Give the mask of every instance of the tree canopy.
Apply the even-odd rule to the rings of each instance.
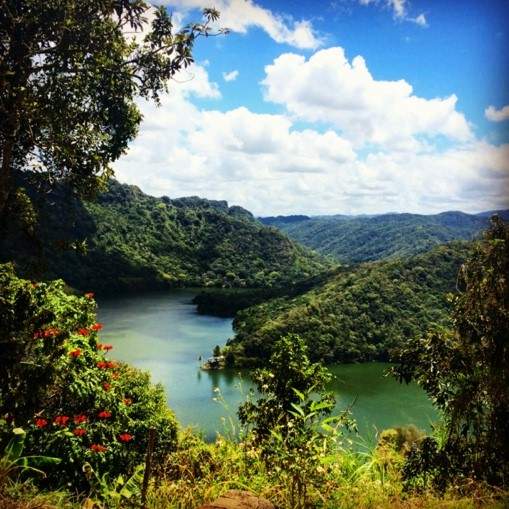
[[[461,292],[453,297],[453,327],[452,331],[433,330],[426,336],[407,343],[399,353],[399,364],[395,370],[401,380],[416,380],[427,392],[444,414],[445,436],[441,443],[426,442],[414,459],[411,475],[415,475],[415,469],[427,471],[437,480],[444,482],[450,477],[461,476],[480,478],[492,484],[507,486],[509,457],[509,228],[499,217],[494,217],[488,230],[460,271],[458,280]]]
[[[29,168],[45,175],[47,184],[51,186],[56,181],[65,180],[82,195],[94,193],[102,179],[112,174],[109,164],[122,154],[136,134],[142,116],[135,103],[136,96],[156,100],[167,88],[169,79],[193,62],[192,49],[197,36],[212,35],[210,24],[220,16],[215,9],[205,9],[203,22],[191,24],[176,32],[171,17],[163,6],[155,10],[142,0],[6,0],[0,3],[0,141],[0,215],[10,203],[13,208],[20,194],[14,192],[13,173]]]

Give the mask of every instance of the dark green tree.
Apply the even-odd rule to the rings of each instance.
[[[137,96],[157,100],[161,93],[167,90],[168,82],[176,73],[193,62],[192,49],[196,38],[224,32],[211,32],[210,24],[220,15],[213,9],[205,9],[203,22],[190,24],[176,33],[171,18],[164,7],[153,10],[152,23],[146,21],[149,5],[142,0],[3,0],[0,4],[0,149],[0,215],[16,206],[20,198],[15,185],[15,173],[30,168],[43,174],[48,185],[64,180],[82,195],[93,194],[103,180],[112,174],[109,164],[120,156],[136,134],[141,115],[134,101]],[[132,35],[136,30],[138,34],[136,40]]]
[[[408,343],[399,355],[399,364],[394,371],[402,381],[417,380],[444,414],[446,436],[442,444],[428,438],[410,460],[407,473],[415,475],[422,469],[443,485],[453,477],[469,476],[497,485],[507,486],[509,477],[509,227],[495,215],[482,241],[477,244],[470,258],[461,268],[458,279],[460,292],[453,296],[453,328],[449,333],[439,330]]]

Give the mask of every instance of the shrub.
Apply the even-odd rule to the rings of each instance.
[[[106,358],[111,346],[102,344],[97,340],[101,325],[95,322],[95,304],[92,293],[82,296],[70,295],[62,282],[34,283],[16,277],[12,265],[2,265],[0,269],[0,337],[3,355],[1,367],[0,409],[12,426],[23,427],[27,432],[26,453],[60,457],[62,461],[58,468],[48,471],[47,481],[52,485],[61,485],[64,481],[79,490],[89,487],[84,472],[87,462],[97,474],[131,474],[137,465],[143,462],[150,427],[156,429],[158,440],[156,455],[161,456],[175,446],[177,425],[174,416],[167,407],[162,387],[151,385],[149,375],[124,364]]]

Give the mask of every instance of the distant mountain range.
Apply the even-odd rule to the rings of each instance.
[[[313,217],[302,215],[263,217],[259,219],[262,223],[276,228],[284,232],[292,239],[324,255],[329,256],[343,263],[357,263],[395,257],[405,257],[427,251],[437,245],[456,240],[473,240],[487,227],[491,215],[497,214],[505,220],[509,219],[509,210],[483,212],[475,215],[456,211],[449,211],[434,215],[423,215],[403,213],[394,213],[378,215],[363,215],[355,216],[337,215]]]

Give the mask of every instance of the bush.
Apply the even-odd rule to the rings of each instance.
[[[175,446],[177,425],[174,416],[167,407],[162,387],[151,385],[149,375],[126,365],[108,359],[107,354],[112,346],[98,343],[98,334],[102,326],[95,322],[95,304],[92,293],[82,297],[68,294],[62,281],[46,283],[33,283],[15,276],[12,265],[2,265],[0,269],[0,340],[2,344],[0,407],[10,425],[24,428],[27,432],[26,453],[60,457],[62,461],[58,468],[47,472],[49,485],[61,485],[65,482],[80,490],[88,488],[85,472],[88,463],[96,473],[113,475],[132,473],[137,464],[143,463],[149,428],[156,428],[158,440],[156,455],[162,456]]]

